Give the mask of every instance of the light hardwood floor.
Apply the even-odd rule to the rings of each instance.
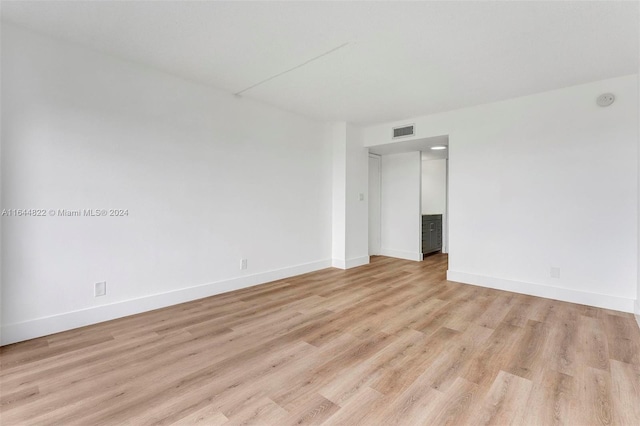
[[[419,263],[375,256],[370,265],[346,271],[330,269],[4,347],[0,351],[1,425],[33,424],[72,425],[224,424],[443,425],[487,424],[544,425],[559,424],[582,425],[640,425],[640,332],[632,315],[445,281],[446,255],[434,255]]]

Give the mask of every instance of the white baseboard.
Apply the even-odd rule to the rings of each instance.
[[[331,261],[331,266],[335,268],[342,269],[347,269],[346,265],[346,261],[342,259],[337,259],[333,258]]]
[[[635,306],[635,317],[639,327],[640,327],[640,298],[638,299],[636,299]]]
[[[340,259],[332,259],[331,266],[336,268],[343,269],[348,269],[368,264],[370,263],[370,256],[363,256],[361,257],[344,260]]]
[[[361,257],[349,259],[347,260],[346,265],[347,269],[348,269],[368,264],[370,263],[370,257],[368,256],[363,256]]]
[[[19,323],[2,325],[0,345],[5,345],[97,323],[174,305],[273,281],[323,269],[331,266],[330,259],[313,262],[261,273],[234,278],[142,297],[55,315],[31,320]]]
[[[457,271],[447,270],[447,280],[463,283],[513,292],[591,306],[632,313],[633,311],[634,300],[620,297],[545,285],[498,278],[461,272]]]
[[[397,250],[392,249],[382,248],[380,252],[381,255],[391,257],[415,261],[423,261],[423,254],[418,252],[413,252]]]

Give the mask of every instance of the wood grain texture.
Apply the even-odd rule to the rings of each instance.
[[[445,281],[447,255],[435,254],[420,263],[374,256],[371,264],[345,271],[328,269],[0,348],[0,423],[4,425],[288,425],[311,424],[344,425],[464,425],[468,424],[565,425],[640,425],[640,333],[633,315]]]

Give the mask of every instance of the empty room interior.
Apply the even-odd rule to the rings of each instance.
[[[640,3],[633,1],[378,2],[70,1],[1,1],[0,285],[0,423],[4,425],[297,425],[640,425],[639,138]]]

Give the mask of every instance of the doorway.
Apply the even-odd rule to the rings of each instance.
[[[436,250],[445,253],[450,253],[448,233],[448,157],[449,139],[448,135],[442,135],[417,139],[385,143],[369,147],[368,179],[369,187],[369,239],[368,246],[370,255],[380,255],[418,261],[424,259],[422,247],[423,212],[430,213],[431,207],[423,211],[422,176],[423,159],[445,160],[445,177],[442,181],[444,186],[440,191],[446,198],[444,208],[435,213],[441,215],[442,249]],[[401,161],[399,154],[406,154]]]
[[[440,252],[444,253],[448,252],[448,177],[448,156],[445,149],[435,154],[426,151],[422,151],[421,186],[421,209],[423,229],[423,253]]]

